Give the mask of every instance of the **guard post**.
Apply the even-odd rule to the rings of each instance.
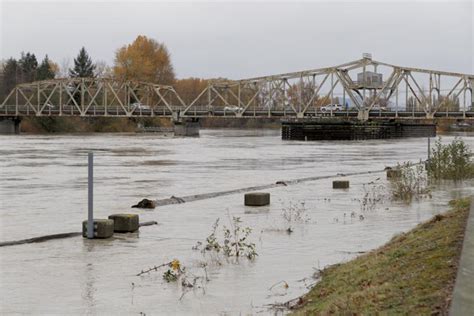
[[[93,152],[89,152],[88,155],[88,212],[87,233],[87,238],[89,239],[93,239],[94,237],[94,229],[93,208]]]

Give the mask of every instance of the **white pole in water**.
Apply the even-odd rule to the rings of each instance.
[[[94,233],[93,212],[93,152],[89,152],[88,155],[88,212],[87,233],[87,238],[92,239],[94,238]]]

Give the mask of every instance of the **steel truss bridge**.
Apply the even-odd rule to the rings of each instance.
[[[474,75],[397,66],[373,60],[369,55],[365,54],[362,59],[331,67],[239,80],[212,80],[204,90],[192,100],[185,102],[174,87],[143,82],[127,81],[99,78],[76,78],[47,80],[17,85],[0,105],[0,116],[7,117],[37,116],[130,117],[200,117],[217,116],[240,117],[293,117],[300,118],[316,116],[349,116],[365,120],[371,117],[398,118],[426,118],[443,117],[474,118],[473,98]],[[341,104],[335,108],[326,105]]]

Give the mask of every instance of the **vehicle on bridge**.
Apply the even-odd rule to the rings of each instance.
[[[380,104],[375,104],[371,109],[371,111],[386,111],[389,109],[385,106],[379,105]]]
[[[328,104],[330,105],[323,106],[320,108],[321,112],[331,112],[343,111],[343,106],[339,104]]]
[[[134,102],[136,103],[132,103],[131,105],[133,109],[146,110],[151,110],[151,107],[149,105],[145,105],[139,102]]]
[[[237,113],[241,113],[243,110],[243,108],[236,106],[225,106],[224,109],[224,113],[229,112]]]

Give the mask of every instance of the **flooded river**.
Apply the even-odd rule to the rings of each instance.
[[[87,151],[95,152],[95,216],[103,219],[114,213],[139,213],[141,221],[156,220],[158,225],[141,228],[139,233],[117,235],[109,240],[86,240],[81,237],[0,248],[0,313],[75,314],[245,314],[272,313],[267,305],[290,300],[302,294],[315,282],[311,277],[314,271],[328,265],[347,260],[383,244],[396,234],[407,230],[437,213],[446,210],[448,201],[458,196],[471,194],[474,188],[472,183],[434,189],[432,198],[413,203],[409,207],[388,201],[377,205],[374,210],[361,210],[359,200],[364,193],[363,185],[380,177],[379,183],[386,184],[384,172],[347,177],[352,182],[349,190],[332,190],[332,179],[325,179],[269,189],[272,198],[270,206],[258,208],[244,207],[242,193],[187,203],[164,206],[151,210],[130,209],[131,205],[146,197],[156,199],[229,190],[293,179],[381,169],[408,160],[416,162],[427,157],[427,139],[410,139],[339,142],[311,142],[281,141],[279,131],[203,130],[200,138],[174,138],[157,135],[118,135],[0,136],[0,241],[17,240],[49,234],[80,231],[81,223],[87,216]],[[241,217],[243,227],[252,227],[251,239],[256,245],[257,257],[252,263],[244,259],[238,263],[206,257],[191,248],[199,241],[206,240],[217,217],[226,226],[231,215]],[[136,277],[141,270],[170,261],[177,258],[194,275],[203,276],[205,272],[201,266],[204,261],[209,281],[202,284],[204,288],[187,291],[184,297],[181,285],[163,280],[162,271]],[[293,203],[305,203],[307,221],[294,224],[292,235],[284,231],[288,225],[282,217],[282,209]],[[474,137],[464,136],[464,140],[473,148]],[[443,141],[450,141],[453,136],[445,136]]]

